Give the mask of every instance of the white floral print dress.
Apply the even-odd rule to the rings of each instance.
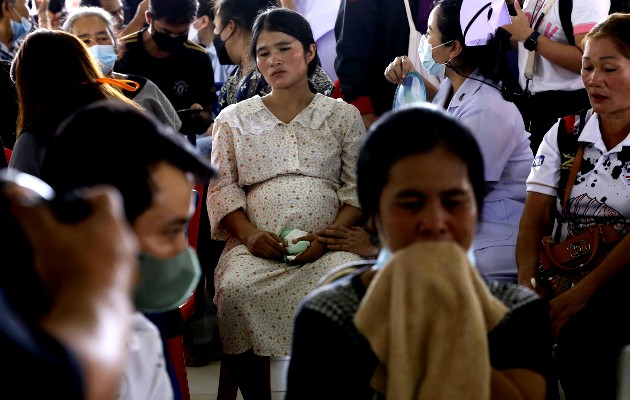
[[[215,303],[218,309],[218,322],[224,351],[229,354],[238,354],[253,348],[255,354],[266,356],[285,356],[289,354],[293,319],[299,303],[314,288],[321,277],[342,263],[362,259],[356,254],[339,251],[328,252],[315,262],[296,267],[277,261],[258,258],[221,226],[221,218],[242,207],[252,224],[262,230],[278,233],[286,227],[315,231],[333,222],[342,205],[347,204],[358,207],[355,170],[361,136],[366,131],[357,108],[340,100],[317,94],[311,103],[288,124],[281,122],[265,106],[259,95],[225,108],[216,119],[213,129],[212,163],[219,168],[219,175],[209,183],[207,202],[213,240],[226,240],[226,245],[215,271]]]

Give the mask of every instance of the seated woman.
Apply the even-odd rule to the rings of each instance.
[[[436,93],[426,81],[428,98],[456,117],[471,130],[479,145],[485,162],[486,196],[482,207],[483,211],[477,234],[474,239],[474,252],[477,268],[486,279],[516,282],[517,276],[515,250],[519,221],[523,210],[526,193],[525,183],[533,157],[528,138],[529,134],[525,129],[521,115],[514,104],[504,99],[498,86],[499,78],[495,72],[499,55],[494,51],[493,37],[487,44],[479,46],[466,46],[460,23],[460,12],[463,0],[440,0],[430,14],[428,32],[421,42],[420,52],[424,67],[432,74],[445,78]],[[385,73],[388,80],[393,83],[399,83],[414,67],[407,57],[397,57],[388,67]],[[424,134],[419,127],[418,134]]]
[[[409,384],[417,389],[416,393],[432,393],[428,398],[545,399],[546,387],[553,389],[553,380],[546,385],[545,378],[550,377],[551,345],[545,307],[542,301],[533,291],[512,283],[495,281],[485,284],[464,255],[472,244],[484,197],[483,161],[476,141],[462,124],[435,106],[426,105],[396,110],[383,115],[371,128],[360,152],[357,170],[357,181],[360,204],[377,230],[383,248],[375,266],[368,266],[314,291],[301,303],[294,324],[292,351],[287,384],[287,399],[373,399],[375,393],[390,398],[423,398],[395,396],[391,391]],[[366,315],[371,298],[386,303],[397,298],[401,305],[414,303],[419,307],[374,308]],[[410,332],[418,339],[392,360],[382,353],[383,343],[392,356]],[[403,277],[388,295],[375,296],[383,287],[384,276]],[[437,372],[438,379],[421,379],[418,370]],[[474,315],[486,321],[475,328],[468,326]],[[410,130],[409,126],[425,126],[422,136]],[[379,332],[385,329],[391,334],[388,340],[379,340]],[[476,363],[471,366],[462,361],[463,352]],[[401,376],[409,378],[402,384],[391,384]],[[400,374],[401,366],[417,374]],[[408,320],[399,315],[409,311]],[[404,327],[400,332],[393,321]],[[476,340],[474,348],[466,347]],[[383,377],[388,385],[383,390]],[[408,290],[400,295],[400,288]]]
[[[572,143],[583,148],[583,156],[578,173],[568,196],[567,216],[561,220],[559,239],[564,240],[579,233],[592,224],[610,224],[624,237],[594,270],[573,287],[549,301],[551,322],[557,342],[554,356],[560,381],[567,399],[616,399],[617,360],[624,345],[630,343],[630,330],[623,316],[627,314],[628,294],[627,289],[630,282],[630,239],[627,234],[630,221],[630,190],[628,173],[630,137],[630,103],[627,95],[630,85],[630,14],[613,14],[595,27],[585,36],[581,76],[592,106],[582,129],[572,136]],[[527,181],[528,192],[517,245],[517,256],[520,284],[531,287],[537,270],[544,236],[554,236],[555,215],[560,212],[560,200],[565,187],[559,180],[566,167],[566,141],[560,136],[557,122],[544,137]],[[542,282],[534,280],[537,290],[541,290]]]
[[[221,172],[209,185],[207,202],[213,239],[227,241],[215,271],[215,303],[218,309],[218,325],[225,355],[221,364],[220,397],[224,376],[237,376],[244,398],[270,399],[269,357],[289,355],[291,324],[298,304],[328,271],[342,263],[362,259],[357,254],[341,251],[327,251],[314,232],[332,223],[347,227],[356,225],[361,216],[356,195],[355,170],[359,141],[365,130],[358,109],[344,102],[311,91],[308,78],[314,74],[318,66],[317,50],[309,24],[301,15],[288,9],[275,8],[260,14],[254,22],[250,58],[256,60],[258,69],[271,88],[271,92],[263,97],[257,95],[222,109],[214,124],[211,160]],[[310,242],[308,249],[288,264],[285,260],[287,242],[279,236],[285,227],[311,232],[302,239]]]
[[[96,59],[92,56],[83,42],[72,34],[58,30],[38,29],[28,34],[22,43],[11,65],[11,74],[16,86],[19,113],[16,125],[17,138],[10,161],[9,166],[38,177],[41,173],[41,164],[46,150],[51,141],[60,122],[79,109],[98,100],[111,99],[119,100],[139,108],[139,105],[126,97],[112,84],[117,85],[115,80],[106,80]],[[45,65],[45,73],[41,70]]]

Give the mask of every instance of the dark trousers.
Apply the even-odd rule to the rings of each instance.
[[[568,115],[574,114],[591,107],[586,90],[583,89],[574,91],[548,91],[531,94],[524,94],[517,97],[514,102],[522,114],[526,130],[530,131],[530,146],[535,156],[544,136],[555,123],[561,118]]]

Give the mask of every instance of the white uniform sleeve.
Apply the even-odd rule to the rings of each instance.
[[[558,129],[559,122],[556,122],[545,135],[534,159],[529,176],[526,182],[527,186],[527,191],[540,193],[552,196],[556,196],[560,178],[560,155],[557,143]]]

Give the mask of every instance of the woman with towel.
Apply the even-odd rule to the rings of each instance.
[[[286,399],[369,399],[378,398],[401,399],[545,399],[548,387],[554,389],[555,381],[546,382],[551,367],[551,344],[545,306],[532,290],[506,282],[484,282],[465,256],[471,247],[485,193],[483,161],[478,145],[468,129],[441,109],[428,104],[419,107],[400,109],[387,113],[371,127],[361,149],[357,167],[357,184],[359,201],[371,224],[378,232],[383,248],[375,264],[360,268],[315,290],[301,303],[295,320]],[[423,134],[419,135],[407,126],[424,126]]]

